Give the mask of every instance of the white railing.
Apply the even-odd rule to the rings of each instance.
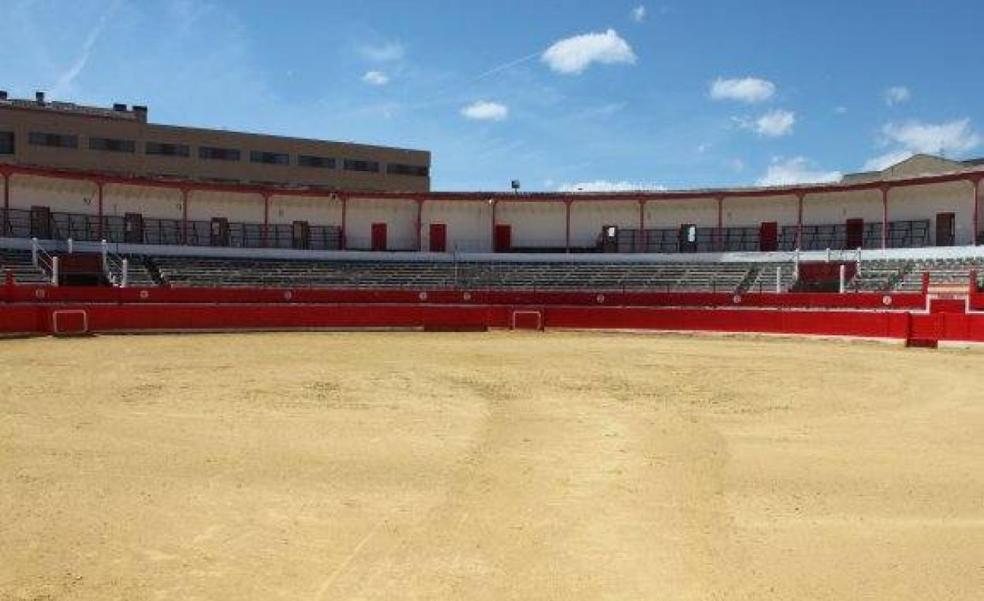
[[[50,254],[44,249],[36,238],[32,238],[30,241],[32,257],[32,263],[34,267],[49,275],[51,284],[56,287],[59,282],[59,258]]]

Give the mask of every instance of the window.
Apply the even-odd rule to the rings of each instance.
[[[189,145],[152,142],[147,142],[145,148],[146,155],[153,155],[179,157],[190,157],[190,149]]]
[[[284,153],[267,152],[254,150],[250,152],[250,161],[254,163],[262,163],[276,165],[290,165],[289,155]]]
[[[392,175],[403,175],[425,177],[429,176],[429,168],[425,166],[420,166],[400,164],[387,164],[387,174]]]
[[[199,147],[199,158],[207,160],[239,161],[241,154],[239,150],[235,149],[212,147]]]
[[[15,139],[14,132],[0,131],[0,154],[15,154]]]
[[[332,169],[336,169],[336,160],[333,158],[308,155],[298,155],[298,165],[304,167]]]
[[[78,135],[72,135],[37,132],[29,132],[29,144],[34,145],[61,148],[78,148]]]
[[[114,152],[135,153],[135,143],[131,140],[115,139],[96,137],[89,137],[89,149],[93,150]]]
[[[344,169],[350,171],[368,172],[379,173],[379,162],[375,161],[344,159]]]

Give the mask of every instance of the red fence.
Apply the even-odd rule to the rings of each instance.
[[[229,289],[137,289],[0,286],[0,332],[36,334],[78,332],[359,328],[412,328],[454,330],[543,326],[549,328],[673,330],[796,334],[935,341],[940,340],[984,342],[984,312],[984,294],[972,293],[969,300],[934,300],[928,313],[924,294],[750,294],[739,297],[725,294],[568,293],[505,292]]]

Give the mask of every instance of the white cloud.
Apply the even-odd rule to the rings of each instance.
[[[66,96],[75,80],[79,76],[86,66],[94,48],[107,24],[119,9],[123,0],[115,0],[105,13],[101,15],[97,23],[88,33],[83,43],[80,53],[69,67],[59,75],[51,90],[51,97],[57,98]]]
[[[715,100],[732,100],[750,103],[758,103],[769,99],[775,94],[776,86],[770,81],[752,77],[725,79],[719,78],[712,82],[710,88],[710,97]]]
[[[836,170],[828,172],[816,169],[811,161],[803,157],[796,157],[788,159],[775,158],[764,175],[757,180],[757,186],[779,186],[806,183],[826,183],[841,180],[842,174]]]
[[[565,183],[558,186],[557,191],[562,192],[606,192],[637,191],[648,190],[652,191],[665,190],[664,186],[653,184],[649,184],[638,182],[600,180],[571,183]]]
[[[359,48],[359,52],[367,59],[374,62],[390,62],[402,60],[405,55],[405,48],[400,42],[387,42],[379,45],[366,45]]]
[[[383,72],[376,70],[371,70],[363,74],[362,81],[368,84],[376,86],[385,86],[389,81],[389,77]]]
[[[834,108],[834,113],[840,115],[847,114],[848,110],[846,106],[841,105]]]
[[[899,150],[889,152],[866,161],[863,167],[863,171],[881,171],[913,156],[913,152],[906,150]]]
[[[631,11],[631,17],[634,22],[639,23],[644,21],[647,13],[645,5],[639,5]]]
[[[892,106],[906,102],[911,98],[911,94],[908,88],[904,86],[894,86],[887,89],[883,94],[884,101],[888,106]]]
[[[556,72],[564,74],[580,74],[593,63],[606,64],[635,64],[636,57],[630,45],[611,28],[603,33],[591,33],[570,37],[556,42],[542,54],[541,60]]]
[[[488,101],[477,101],[461,109],[461,114],[466,118],[475,120],[504,121],[508,116],[508,107],[500,103]]]
[[[793,112],[782,110],[773,110],[759,117],[754,123],[754,130],[761,135],[769,137],[780,137],[790,134],[796,121],[795,115]]]
[[[934,153],[959,154],[973,149],[980,145],[981,141],[980,135],[972,129],[970,119],[964,119],[935,124],[912,121],[900,125],[891,123],[884,125],[882,132],[887,141],[897,143],[913,153]]]

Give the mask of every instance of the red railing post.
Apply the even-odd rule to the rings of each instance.
[[[187,187],[180,188],[182,199],[182,245],[189,245],[188,224],[189,226],[188,217],[188,206],[190,194],[190,189]]]
[[[803,226],[804,204],[805,193],[799,190],[796,194],[798,201],[797,233],[796,249],[802,249],[803,235]]]
[[[261,192],[264,204],[264,218],[261,239],[262,237],[261,243],[263,248],[269,248],[269,221],[270,199],[271,195],[269,191]]]
[[[971,180],[974,187],[973,228],[973,238],[972,245],[977,246],[979,242],[980,232],[980,190],[981,176],[979,175]]]
[[[571,206],[574,200],[569,198],[568,199],[564,199],[566,215],[565,246],[565,252],[570,253],[571,224]]]
[[[104,238],[103,217],[104,213],[103,204],[103,196],[104,182],[98,179],[93,181],[95,181],[97,188],[97,237],[100,241]]]
[[[881,187],[881,192],[883,208],[882,228],[881,235],[881,248],[886,250],[888,239],[888,230],[889,214],[888,203],[890,186],[886,185]]]
[[[341,225],[340,238],[340,250],[346,250],[347,246],[347,211],[348,197],[343,194],[340,197],[342,208]]]
[[[2,174],[4,181],[3,208],[3,218],[0,227],[2,227],[0,234],[6,236],[9,232],[10,189],[12,174],[8,169],[0,169],[0,174]]]
[[[416,215],[416,243],[417,251],[420,252],[423,250],[422,243],[422,214],[424,199],[422,198],[417,198],[416,201],[417,208]]]
[[[723,206],[724,196],[717,196],[717,217],[716,242],[716,247],[719,252],[723,252]]]

